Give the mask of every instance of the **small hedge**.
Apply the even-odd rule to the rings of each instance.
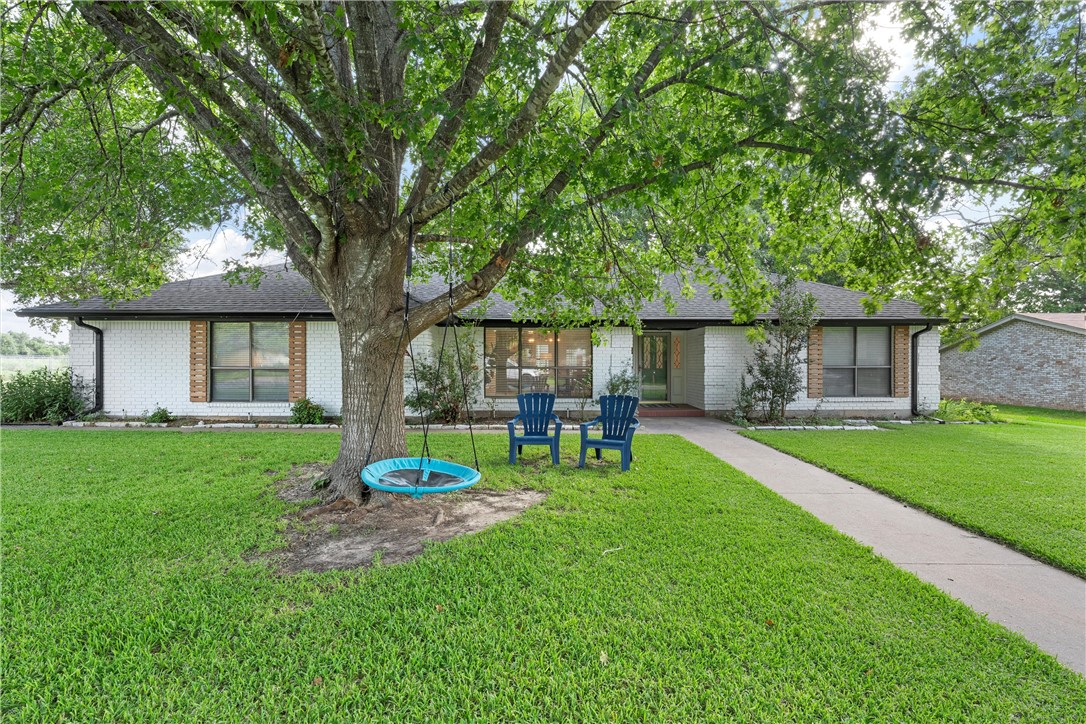
[[[295,424],[322,424],[324,416],[324,409],[319,405],[306,398],[299,400],[292,406],[291,411],[290,423]]]
[[[995,405],[980,403],[967,400],[947,400],[943,399],[940,403],[935,416],[944,420],[958,422],[998,422],[996,415],[997,410]]]
[[[81,377],[72,373],[70,368],[52,370],[42,368],[23,373],[17,373],[7,381],[0,381],[0,420],[5,423],[62,422],[78,415],[85,407],[85,387]]]

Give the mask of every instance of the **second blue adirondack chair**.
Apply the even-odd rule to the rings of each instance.
[[[559,417],[553,413],[556,395],[547,393],[528,393],[517,395],[519,414],[507,423],[509,438],[509,463],[514,465],[524,445],[548,445],[551,450],[552,463],[558,466],[560,438],[562,423]],[[523,435],[517,435],[516,425],[519,421],[523,427]],[[549,435],[549,426],[554,423],[554,436]]]
[[[579,467],[584,468],[587,450],[591,448],[596,450],[596,459],[602,459],[602,449],[620,450],[621,454],[621,468],[623,472],[628,471],[632,461],[632,438],[640,424],[636,417],[640,399],[634,396],[616,395],[600,397],[601,414],[591,421],[580,425],[581,445]],[[589,429],[596,425],[602,425],[602,438],[588,438]]]

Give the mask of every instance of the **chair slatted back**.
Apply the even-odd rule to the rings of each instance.
[[[639,404],[639,397],[621,395],[610,395],[600,397],[603,439],[614,440],[623,439],[636,417]]]
[[[518,395],[518,405],[525,431],[525,435],[547,435],[550,424],[556,397],[553,393],[526,393]]]

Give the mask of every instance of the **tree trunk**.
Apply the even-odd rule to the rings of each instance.
[[[337,316],[342,366],[342,423],[340,452],[330,472],[330,492],[337,498],[346,498],[357,504],[367,502],[370,491],[362,485],[360,474],[367,462],[406,456],[403,374],[405,338],[401,347],[396,336],[390,337],[375,324],[373,317],[361,312]]]

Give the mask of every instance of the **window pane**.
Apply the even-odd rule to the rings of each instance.
[[[212,324],[212,367],[249,367],[249,323],[225,323],[217,322]]]
[[[857,396],[890,396],[890,368],[859,368],[857,372]]]
[[[823,332],[823,365],[828,366],[850,366],[854,364],[854,328],[848,327],[824,327]]]
[[[533,329],[523,329],[521,340],[521,367],[526,368],[539,368],[546,369],[554,366],[555,358],[555,352],[554,348],[555,338],[554,333]]]
[[[558,333],[557,350],[558,348],[557,365],[561,367],[590,367],[592,356],[591,331],[584,329],[564,330]]]
[[[222,370],[212,370],[212,401],[249,401],[250,397],[249,380],[249,370]]]
[[[252,364],[254,368],[287,368],[289,364],[288,341],[288,325],[284,323],[252,323]]]
[[[503,328],[486,328],[484,336],[485,380],[485,395],[491,397],[504,397],[515,396],[519,391],[519,330]]]
[[[564,367],[559,369],[557,379],[557,397],[584,398],[591,397],[592,389],[592,371],[590,367]]]
[[[253,370],[253,400],[258,401],[288,401],[288,372],[284,370]]]
[[[857,366],[890,366],[890,329],[886,327],[858,327],[857,332],[856,350],[857,358],[856,362]]]
[[[823,373],[823,394],[827,397],[849,397],[854,396],[854,370],[851,368],[841,368],[837,369],[829,368],[824,368]]]

